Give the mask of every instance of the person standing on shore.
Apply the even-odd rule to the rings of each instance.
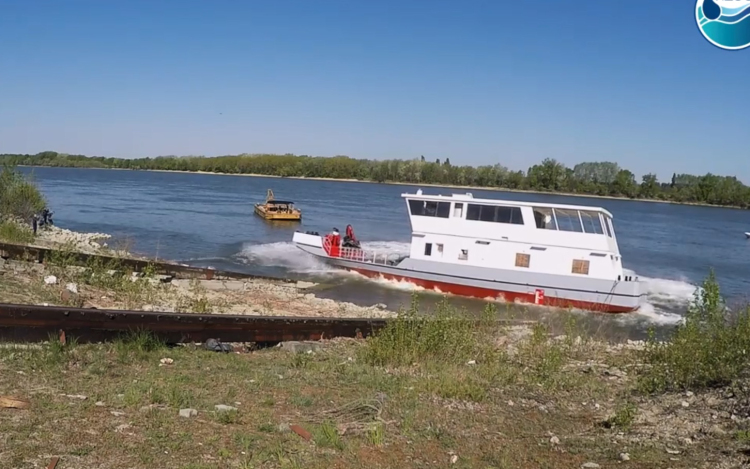
[[[32,217],[32,227],[34,235],[38,234],[37,233],[38,223],[38,215],[35,213]]]

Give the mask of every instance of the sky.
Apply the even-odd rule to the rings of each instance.
[[[0,153],[35,153],[47,150],[78,154],[129,157],[255,153],[286,153],[380,159],[403,158],[451,159],[452,164],[497,164],[523,170],[547,157],[572,166],[581,161],[615,161],[639,176],[652,171],[665,180],[675,173],[735,175],[750,183],[748,152],[750,49],[728,52],[706,42],[695,25],[694,1],[602,2],[446,0],[265,0],[120,0],[0,0]]]

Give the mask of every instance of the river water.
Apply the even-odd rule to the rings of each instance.
[[[365,279],[359,275],[331,269],[294,247],[290,241],[296,229],[326,232],[335,227],[342,231],[350,223],[365,247],[407,252],[410,233],[409,220],[401,193],[416,190],[419,186],[160,172],[56,168],[22,168],[32,175],[49,200],[56,225],[74,230],[107,233],[141,253],[198,265],[258,274],[314,280],[322,284],[317,295],[367,305],[383,302],[393,309],[409,303],[413,285]],[[505,305],[501,310],[516,317],[555,322],[573,314],[590,328],[637,336],[652,325],[662,329],[679,321],[696,287],[713,267],[729,303],[745,302],[750,283],[750,244],[743,233],[750,230],[750,211],[619,200],[477,190],[470,190],[477,197],[602,206],[614,214],[615,229],[625,265],[647,280],[648,298],[638,313],[612,316]],[[253,203],[263,201],[268,188],[272,188],[277,199],[292,199],[303,211],[302,223],[267,222],[253,215]],[[470,311],[483,309],[485,302],[453,297],[448,301]],[[443,297],[431,292],[421,295],[428,308]],[[463,192],[467,190],[425,187],[427,193]]]

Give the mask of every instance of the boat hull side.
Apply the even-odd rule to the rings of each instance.
[[[570,307],[593,311],[615,313],[630,312],[639,308],[645,296],[641,291],[641,282],[612,281],[605,279],[526,272],[508,269],[494,269],[407,258],[395,267],[328,256],[322,246],[322,237],[295,232],[294,243],[304,251],[324,259],[335,266],[373,278],[381,277],[398,281],[406,281],[427,289],[464,296],[483,298],[499,298],[511,302],[521,302],[558,307]]]
[[[481,298],[499,298],[511,302],[517,301],[557,307],[569,307],[595,311],[616,313],[633,311],[639,308],[645,295],[639,292],[640,282],[614,282],[603,279],[580,278],[546,274],[520,273],[512,270],[488,269],[464,266],[455,266],[446,273],[435,270],[434,262],[420,266],[424,261],[414,263],[412,259],[406,259],[398,266],[389,266],[351,261],[326,256],[330,263],[342,268],[355,271],[369,277],[382,277],[399,281],[407,281],[428,289],[436,289],[444,293]],[[491,270],[491,278],[481,270]],[[538,290],[542,293],[542,297],[537,300]]]

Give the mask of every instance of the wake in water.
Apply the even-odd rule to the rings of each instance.
[[[330,276],[352,277],[377,284],[383,287],[409,292],[426,290],[421,287],[405,281],[399,281],[376,278],[372,279],[357,273],[335,268],[311,255],[304,253],[291,242],[277,242],[266,244],[246,245],[234,258],[243,263],[279,267],[289,272],[319,276]],[[676,324],[682,320],[684,311],[694,297],[697,287],[686,280],[675,280],[641,277],[647,293],[646,301],[636,313],[617,316],[623,321],[643,320],[660,325]],[[374,250],[405,255],[409,253],[410,243],[387,241],[362,242],[363,249]]]
[[[290,242],[278,242],[266,244],[246,245],[239,253],[234,256],[238,261],[247,264],[272,265],[283,268],[289,272],[318,275],[346,275],[350,272],[334,268],[323,261],[302,251]],[[410,247],[409,243],[380,241],[362,242],[362,249],[379,251],[404,255],[408,254]]]

